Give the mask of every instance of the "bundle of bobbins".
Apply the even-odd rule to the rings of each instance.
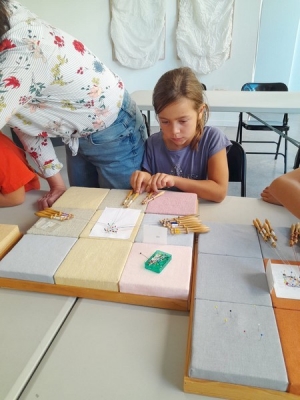
[[[132,204],[139,195],[139,193],[134,193],[133,190],[130,190],[125,199],[123,202],[123,206],[127,208]]]
[[[73,218],[74,216],[73,214],[67,213],[60,211],[55,210],[51,208],[47,208],[41,211],[35,212],[35,215],[45,218],[53,219],[57,220],[62,221],[68,220]]]
[[[257,230],[258,232],[262,237],[265,242],[270,242],[272,247],[276,247],[276,243],[277,239],[276,235],[268,219],[265,219],[265,221],[263,225],[257,217],[254,221],[253,219],[253,224]]]
[[[122,204],[123,204],[124,207],[128,208],[136,199],[140,194],[138,193],[134,193],[134,191],[132,190],[130,190]],[[141,203],[142,204],[144,205],[147,204],[157,198],[161,196],[166,192],[163,191],[161,191],[155,194],[154,192],[152,192],[148,193],[148,194]]]
[[[196,214],[192,214],[192,215],[173,217],[174,218],[160,220],[160,222],[163,226],[168,228],[172,234],[193,233],[205,233],[209,231],[209,227],[203,225]]]
[[[289,243],[291,247],[298,243],[298,241],[300,234],[300,222],[295,223],[297,224],[292,224],[290,230],[290,241]]]
[[[160,191],[160,192],[155,194],[154,192],[150,192],[142,202],[141,204],[147,204],[151,201],[152,201],[157,198],[161,196],[165,193],[164,191]]]

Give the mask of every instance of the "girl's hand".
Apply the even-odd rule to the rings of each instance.
[[[151,174],[145,171],[141,171],[137,170],[131,175],[130,182],[131,186],[133,189],[135,193],[142,193],[147,190],[146,189],[149,181],[151,177]]]
[[[151,191],[156,192],[161,189],[175,186],[175,176],[162,173],[158,173],[154,175],[153,175],[148,183],[147,191],[149,192]]]
[[[279,205],[281,205],[281,203],[276,199],[272,195],[269,190],[269,187],[267,187],[262,191],[261,196],[263,200],[263,201],[274,204]]]

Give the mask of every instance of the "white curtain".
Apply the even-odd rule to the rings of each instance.
[[[145,68],[149,67],[155,64],[157,60],[164,57],[165,33],[165,13],[166,11],[165,0],[111,0],[111,37],[113,41],[116,59],[124,66],[136,69]]]
[[[183,64],[190,67],[196,72],[206,74],[220,67],[230,55],[230,50],[231,46],[234,0],[179,0],[179,19],[176,33],[177,39],[177,53]]]

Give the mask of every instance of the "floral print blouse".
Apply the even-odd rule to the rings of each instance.
[[[52,26],[39,18],[17,2],[13,0],[9,4],[11,12],[10,22],[11,28],[0,40],[0,128],[7,124],[13,128],[22,141],[26,149],[36,162],[45,177],[51,177],[61,169],[62,165],[57,158],[49,137],[61,137],[64,143],[68,144],[73,154],[77,154],[79,137],[83,137],[104,129],[112,124],[116,119],[120,109],[124,93],[124,88],[122,80],[112,72],[82,43],[63,31]]]

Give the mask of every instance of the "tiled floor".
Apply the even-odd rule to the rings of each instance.
[[[279,155],[277,160],[274,160],[274,156],[270,155],[257,155],[247,154],[247,197],[252,197],[256,198],[260,196],[261,191],[276,177],[283,173],[283,157]],[[253,132],[244,130],[243,133],[244,140],[256,138],[259,140],[263,136],[265,140],[277,140],[277,134],[270,132]],[[289,135],[299,141],[300,141],[300,116],[290,116],[290,122],[289,120],[290,130]],[[288,143],[288,164],[287,171],[293,170],[293,167],[297,149],[293,144]],[[270,144],[249,144],[245,143],[243,146],[246,151],[261,151],[264,149],[271,151]],[[227,135],[229,139],[236,140],[236,127],[220,127],[221,130]],[[240,183],[229,183],[229,188],[228,195],[240,196]],[[55,148],[60,161],[65,165],[65,150],[63,145]],[[66,166],[62,169],[62,175],[67,185],[68,183]],[[47,190],[48,186],[46,181],[42,180],[41,185],[43,189]],[[154,127],[150,130],[153,132],[157,131],[157,127]],[[283,151],[283,140],[281,146],[281,151]]]

